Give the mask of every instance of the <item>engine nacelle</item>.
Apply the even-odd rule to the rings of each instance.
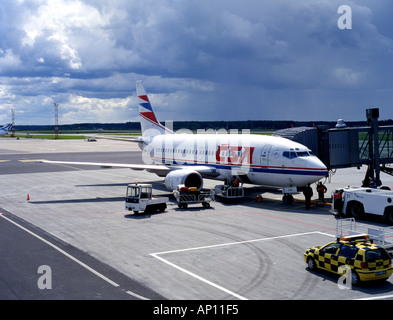
[[[184,185],[187,187],[197,187],[199,192],[202,189],[203,185],[203,178],[198,172],[190,170],[180,169],[172,171],[166,175],[165,182],[166,188],[170,191],[172,191],[176,190],[177,186],[180,185]]]

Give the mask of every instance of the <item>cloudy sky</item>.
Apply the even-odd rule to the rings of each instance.
[[[59,124],[89,122],[124,122],[137,120],[137,100],[135,94],[135,80],[142,80],[160,120],[338,120],[365,120],[365,109],[380,107],[380,119],[393,119],[393,0],[357,0],[352,1],[334,0],[67,0],[2,0],[0,4],[0,124],[11,121],[11,109],[15,109],[16,124],[54,124],[54,102],[59,103]],[[338,22],[344,13],[337,13],[340,5],[348,5],[352,12],[352,29],[339,29]]]

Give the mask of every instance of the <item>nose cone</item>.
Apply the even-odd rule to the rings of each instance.
[[[321,160],[315,156],[310,156],[308,157],[302,158],[302,162],[298,164],[303,168],[303,169],[300,175],[296,177],[296,181],[292,177],[292,179],[297,186],[304,186],[309,183],[313,183],[327,176],[328,172],[327,167],[323,164]]]
[[[312,157],[307,158],[308,162],[308,168],[312,174],[313,175],[314,175],[321,178],[326,176],[328,174],[328,170],[326,166],[324,164],[319,158],[315,156],[310,156]]]

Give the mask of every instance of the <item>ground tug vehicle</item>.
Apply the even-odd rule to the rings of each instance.
[[[362,187],[346,187],[348,188],[335,189],[332,194],[332,213],[339,216],[348,217],[352,216],[356,219],[368,214],[382,216],[386,223],[393,225],[393,191],[389,189],[382,189]]]
[[[126,210],[132,211],[137,215],[140,211],[144,211],[146,213],[163,212],[167,207],[168,197],[152,198],[152,184],[140,184],[136,183],[134,184],[129,184],[127,187],[125,202],[125,206]]]

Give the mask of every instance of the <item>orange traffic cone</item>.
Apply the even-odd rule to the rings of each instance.
[[[27,201],[31,200],[30,199],[30,197],[28,193],[27,195]]]

